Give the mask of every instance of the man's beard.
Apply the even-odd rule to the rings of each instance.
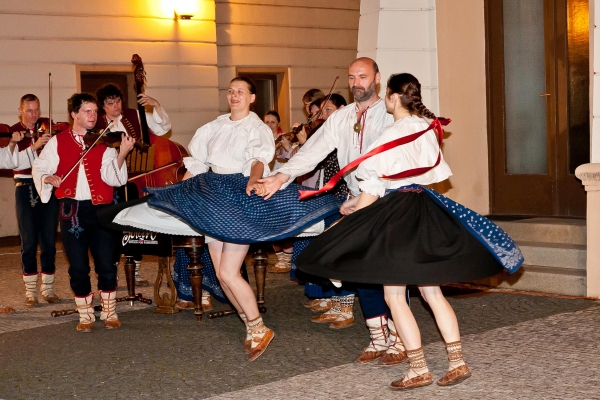
[[[351,88],[352,93],[356,101],[361,102],[363,102],[371,98],[376,92],[376,84],[374,81],[368,86],[367,90],[361,86],[355,86]]]

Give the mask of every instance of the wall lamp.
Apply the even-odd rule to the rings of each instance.
[[[174,6],[175,18],[178,19],[187,20],[191,19],[198,10],[198,0],[174,0]]]

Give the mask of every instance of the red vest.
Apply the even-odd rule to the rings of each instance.
[[[21,141],[17,143],[18,150],[19,152],[26,149],[31,146],[33,142],[32,138],[25,137]],[[31,131],[24,126],[20,121],[14,125],[10,127],[10,132]],[[13,170],[13,175],[31,175],[32,173],[31,168],[20,170]]]
[[[112,203],[113,199],[113,192],[114,188],[103,181],[101,177],[102,156],[107,148],[105,144],[98,144],[91,149],[82,161],[90,189],[92,203],[95,205]],[[60,161],[55,175],[62,177],[77,163],[84,151],[79,143],[75,140],[71,128],[56,135],[58,154]],[[79,170],[77,166],[74,171],[63,181],[60,187],[55,192],[57,198],[75,198],[77,181]]]

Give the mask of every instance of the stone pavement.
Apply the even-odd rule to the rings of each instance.
[[[0,399],[62,399],[66,398],[121,399],[299,399],[600,399],[600,379],[595,370],[600,355],[600,303],[583,299],[569,299],[500,293],[490,293],[445,288],[447,295],[459,318],[466,360],[474,375],[461,385],[444,389],[435,385],[404,393],[391,392],[387,387],[391,381],[400,377],[407,367],[405,363],[397,367],[357,366],[352,361],[369,341],[359,307],[355,306],[357,322],[354,326],[337,332],[309,321],[310,311],[301,306],[304,301],[303,288],[282,275],[268,274],[266,323],[276,331],[276,337],[265,354],[253,363],[246,362],[242,351],[244,332],[242,323],[234,316],[197,323],[189,311],[173,315],[154,314],[150,306],[118,304],[118,309],[123,326],[116,330],[104,330],[99,322],[91,335],[75,332],[76,316],[50,318],[50,310],[74,307],[68,286],[64,254],[58,253],[57,292],[65,299],[57,305],[42,304],[32,309],[24,307],[24,291],[19,268],[19,248],[15,246],[0,247],[0,303],[17,308],[16,314],[0,315]],[[447,365],[444,348],[431,314],[414,292],[411,307],[421,328],[426,356],[434,377],[441,377]],[[157,267],[155,258],[145,257],[142,274],[153,279]],[[151,288],[143,288],[142,292],[151,297]],[[217,303],[217,310],[228,307]]]

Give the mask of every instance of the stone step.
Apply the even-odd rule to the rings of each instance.
[[[576,296],[585,296],[587,289],[587,283],[585,270],[529,265],[525,265],[512,275],[505,271],[490,278],[477,281],[474,283],[493,287],[508,288],[518,290]]]
[[[510,235],[512,239],[518,242],[540,242],[579,245],[586,245],[586,219],[557,218],[533,218],[505,221],[491,219]]]
[[[524,264],[541,267],[546,267],[550,270],[552,268],[559,268],[581,270],[585,271],[586,267],[587,252],[585,245],[541,242],[525,241],[516,241],[517,244],[521,250],[525,260]]]

